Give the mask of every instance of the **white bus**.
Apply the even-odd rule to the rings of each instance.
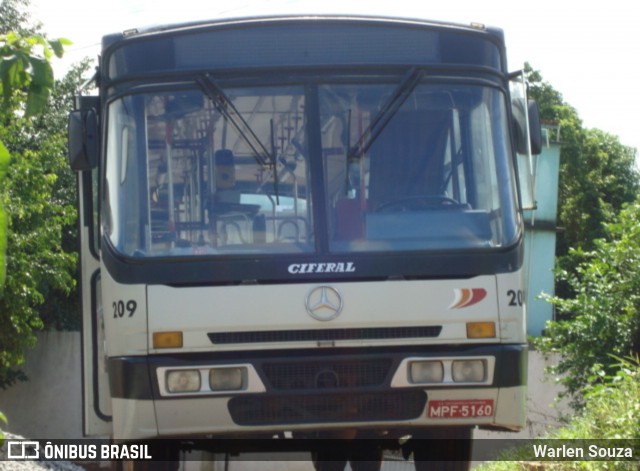
[[[536,105],[525,101],[521,74],[508,74],[503,34],[500,29],[391,18],[298,16],[253,18],[157,27],[105,36],[96,79],[98,95],[80,97],[69,123],[70,164],[79,174],[83,310],[84,427],[87,435],[109,435],[118,441],[171,438],[164,450],[167,468],[185,442],[250,449],[257,439],[287,436],[313,448],[318,470],[352,458],[354,468],[377,469],[381,449],[403,444],[420,469],[468,468],[473,427],[515,431],[524,426],[527,348],[523,277],[523,189],[529,189],[527,161],[541,147]],[[322,438],[342,440],[321,448]]]

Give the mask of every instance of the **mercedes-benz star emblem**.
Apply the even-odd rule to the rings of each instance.
[[[318,320],[323,321],[329,321],[336,318],[340,314],[343,307],[343,301],[341,296],[337,290],[328,286],[320,286],[311,290],[307,296],[305,302],[306,308],[309,315]]]

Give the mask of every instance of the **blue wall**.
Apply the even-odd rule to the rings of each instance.
[[[525,238],[525,276],[528,284],[527,293],[527,312],[528,318],[527,333],[531,336],[539,336],[544,328],[547,321],[553,319],[553,306],[539,297],[543,293],[554,295],[554,273],[558,192],[558,185],[560,154],[560,144],[553,141],[557,130],[550,127],[543,129],[543,136],[547,137],[546,144],[541,154],[534,157],[535,179],[535,191],[536,209],[532,211],[525,211],[524,216],[526,225]]]

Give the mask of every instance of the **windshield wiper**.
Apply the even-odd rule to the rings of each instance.
[[[236,130],[241,137],[249,146],[253,152],[256,159],[261,165],[269,166],[275,163],[274,158],[253,131],[241,114],[234,105],[232,101],[208,74],[196,76],[196,81],[204,93],[208,96],[215,107]]]
[[[350,160],[361,158],[368,150],[381,133],[386,126],[423,78],[425,74],[424,70],[413,67],[407,73],[373,119],[357,141],[356,145],[349,150],[347,157],[347,166]]]
[[[223,117],[235,128],[239,135],[247,144],[251,149],[256,160],[259,164],[273,169],[274,179],[274,189],[276,197],[276,201],[279,202],[277,163],[275,152],[275,145],[273,141],[273,123],[271,123],[271,141],[272,152],[269,152],[266,147],[257,136],[250,126],[221,87],[213,80],[209,74],[197,75],[195,80],[201,89],[209,98],[214,106]]]

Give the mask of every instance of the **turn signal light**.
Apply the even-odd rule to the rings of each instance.
[[[475,339],[476,338],[496,338],[496,328],[494,322],[472,322],[466,324],[467,338]]]
[[[183,334],[179,331],[174,332],[153,332],[153,348],[159,349],[160,348],[181,348],[183,345]]]

